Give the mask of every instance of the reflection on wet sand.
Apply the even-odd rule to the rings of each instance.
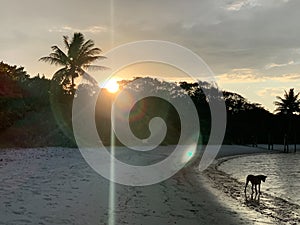
[[[251,197],[249,199],[246,193],[245,196],[245,201],[246,205],[257,206],[259,206],[260,198],[261,193],[260,195],[260,193],[256,194],[255,195],[253,199],[253,193],[251,193]]]
[[[261,155],[262,154],[242,157],[230,158],[220,160],[217,164],[210,168],[206,173],[210,173],[216,187],[220,189],[234,199],[238,201],[251,209],[273,218],[280,223],[291,224],[300,224],[300,206],[295,202],[282,198],[282,193],[288,194],[295,193],[292,191],[287,191],[299,184],[299,181],[295,175],[299,169],[295,171],[289,168],[295,168],[294,161],[299,155],[288,156],[281,154],[271,154]],[[268,182],[264,183],[263,193],[255,195],[255,191],[247,195],[240,195],[245,185],[244,174],[249,172],[258,174],[262,171],[268,175]],[[289,173],[293,174],[292,178]],[[276,189],[276,193],[272,191]],[[284,157],[289,158],[284,160]],[[294,199],[297,199],[297,194]],[[279,161],[275,159],[280,158]]]

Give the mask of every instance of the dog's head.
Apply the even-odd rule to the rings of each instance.
[[[262,181],[265,182],[265,181],[267,177],[268,176],[262,175]]]

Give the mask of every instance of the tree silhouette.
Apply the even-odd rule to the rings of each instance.
[[[290,92],[284,91],[285,92],[283,97],[277,96],[276,98],[280,101],[275,101],[274,103],[277,107],[274,111],[279,113],[277,114],[284,115],[286,122],[286,126],[284,134],[284,152],[289,152],[289,136],[291,132],[291,130],[293,130],[294,136],[294,151],[296,151],[296,134],[293,126],[292,125],[292,120],[294,119],[296,113],[297,115],[300,111],[300,102],[299,95],[300,93],[295,94],[293,88],[292,88],[288,91]]]
[[[75,90],[75,77],[83,76],[91,82],[95,83],[94,79],[89,76],[85,73],[84,69],[95,69],[93,70],[102,69],[106,67],[93,65],[90,64],[99,59],[104,59],[104,56],[100,56],[101,50],[98,48],[94,47],[94,41],[90,40],[85,41],[84,35],[81,33],[74,33],[72,40],[69,40],[69,36],[63,36],[64,46],[65,44],[66,53],[63,52],[59,47],[55,45],[51,47],[52,51],[48,56],[40,58],[40,61],[48,62],[48,63],[56,65],[63,66],[64,67],[60,69],[54,74],[52,79],[56,81],[72,94],[74,94]]]
[[[283,97],[277,96],[275,97],[280,101],[275,101],[274,103],[277,107],[274,112],[278,112],[280,114],[293,115],[291,114],[299,113],[300,111],[300,101],[299,96],[300,92],[295,95],[294,90],[295,89],[291,88],[288,93],[286,90]]]

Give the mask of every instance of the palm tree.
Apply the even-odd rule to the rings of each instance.
[[[69,36],[63,36],[64,46],[65,44],[66,54],[57,46],[51,46],[52,51],[48,56],[40,58],[39,61],[43,61],[52,64],[56,65],[63,66],[62,68],[55,72],[52,79],[56,81],[72,94],[74,95],[75,91],[75,77],[83,76],[93,83],[95,83],[94,79],[85,73],[84,69],[105,69],[105,67],[101,66],[92,65],[90,64],[99,59],[104,59],[104,56],[100,56],[101,50],[98,48],[94,47],[94,41],[90,40],[85,41],[84,35],[81,33],[74,33],[72,40],[69,40]]]
[[[285,91],[283,98],[279,96],[275,96],[280,101],[275,101],[274,103],[277,107],[274,112],[278,112],[280,114],[285,115],[287,121],[286,125],[287,125],[284,136],[284,152],[289,152],[289,147],[288,140],[289,134],[291,130],[292,124],[292,120],[294,116],[294,114],[298,114],[300,111],[300,99],[298,99],[300,92],[295,95],[294,90],[292,87],[289,91],[290,92]],[[294,134],[295,143],[294,144],[294,150],[296,153],[296,134]]]
[[[283,98],[279,96],[276,96],[276,98],[280,101],[275,101],[274,103],[277,107],[274,112],[278,112],[280,114],[285,114],[289,116],[300,112],[300,99],[298,99],[300,93],[297,93],[295,96],[294,89],[292,88],[288,91],[290,92],[285,91],[284,96]]]

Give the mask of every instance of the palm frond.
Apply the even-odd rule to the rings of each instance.
[[[43,57],[38,60],[41,61],[56,65],[65,65],[64,62],[63,63],[60,59],[51,57],[49,56],[45,56],[47,57]]]
[[[93,48],[88,50],[85,52],[85,55],[96,55],[101,53],[102,52],[101,49],[97,48]]]
[[[66,78],[66,74],[68,73],[67,67],[66,69],[65,67],[55,72],[52,78],[54,80],[60,83]]]
[[[68,56],[71,58],[76,59],[84,42],[84,37],[82,33],[74,33],[73,37],[68,50]]]
[[[66,49],[69,49],[70,47],[69,41],[69,37],[67,36],[63,36],[63,39]]]
[[[104,59],[107,57],[101,56],[99,55],[101,51],[99,48],[94,48],[92,49],[91,49],[87,51],[82,51],[80,55],[78,57],[78,63],[80,63],[82,65],[89,64],[99,59]],[[91,57],[96,57],[94,58],[89,58]]]
[[[98,82],[90,75],[82,69],[81,68],[80,73],[81,73],[83,78],[90,82],[90,83],[94,85],[98,85]]]
[[[49,55],[51,56],[59,58],[63,61],[68,62],[69,60],[68,56],[57,46],[53,46],[50,48],[54,51]]]
[[[80,54],[82,54],[86,52],[92,48],[94,47],[94,42],[91,40],[89,40],[85,42],[82,46],[80,50]],[[101,51],[99,48],[100,52],[101,52]]]
[[[105,57],[101,56],[97,55],[99,56],[88,56],[80,58],[80,62],[78,62],[82,65],[85,65],[83,66],[89,65],[95,61],[101,59],[105,59]]]
[[[280,106],[284,104],[281,102],[276,101],[273,103],[277,106]]]
[[[88,70],[91,71],[104,70],[108,70],[109,68],[104,66],[92,65],[84,65],[83,68]]]

